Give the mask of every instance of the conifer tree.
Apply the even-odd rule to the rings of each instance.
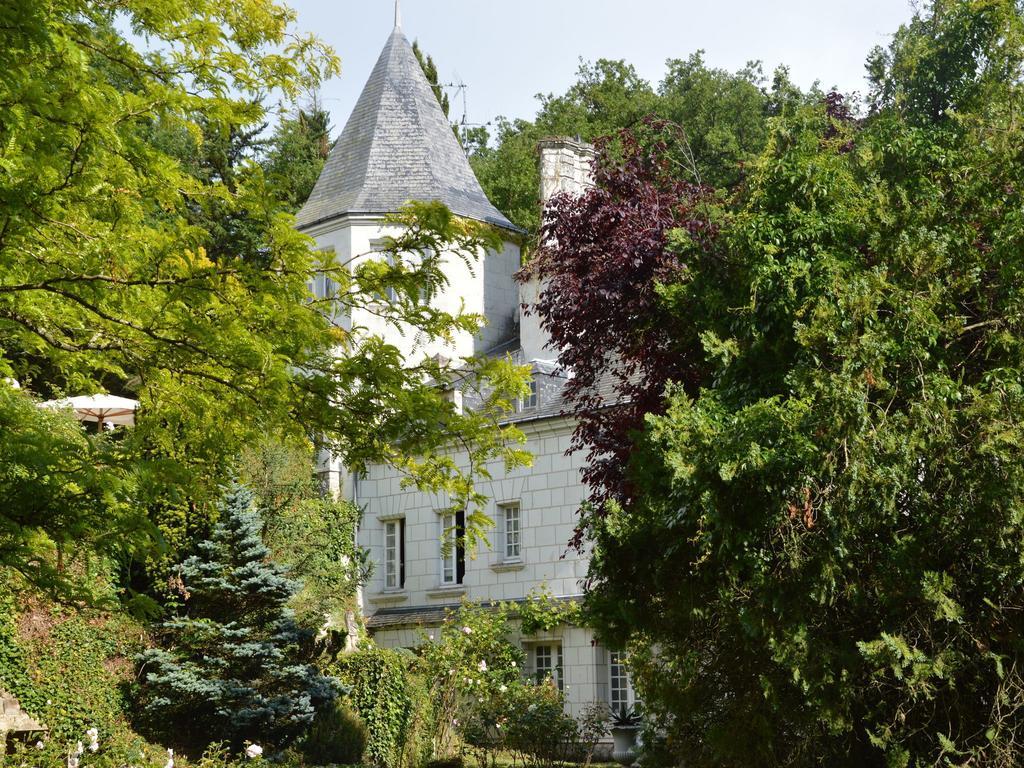
[[[238,748],[247,741],[278,747],[296,738],[312,721],[316,711],[332,701],[337,693],[337,682],[298,660],[300,633],[286,604],[300,586],[286,577],[282,568],[268,560],[269,551],[261,539],[262,521],[250,490],[236,483],[228,490],[221,507],[221,518],[210,540],[199,545],[200,553],[182,564],[180,588],[185,599],[185,615],[164,623],[165,647],[148,651],[142,657],[143,703],[146,714],[172,737],[186,740],[184,746],[202,748],[215,741],[225,741]]]

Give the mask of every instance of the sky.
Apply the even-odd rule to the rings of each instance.
[[[818,79],[824,89],[835,85],[844,92],[865,91],[864,60],[874,45],[887,45],[891,36],[913,13],[909,0],[590,0],[401,0],[402,29],[436,59],[442,83],[465,83],[465,89],[450,89],[451,119],[484,125],[498,116],[531,119],[537,111],[537,93],[562,93],[573,83],[581,60],[623,59],[635,66],[640,75],[655,85],[663,78],[667,58],[683,58],[703,48],[708,65],[736,71],[751,60],[762,60],[766,76],[779,64],[788,64],[794,82],[806,88]],[[297,12],[299,28],[316,33],[336,50],[341,58],[343,73],[322,89],[323,105],[331,112],[335,133],[341,130],[392,29],[394,17],[393,0],[287,0]]]

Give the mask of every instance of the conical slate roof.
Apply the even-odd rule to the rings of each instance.
[[[409,200],[444,202],[455,214],[518,231],[487,199],[428,82],[407,38],[396,24],[365,87],[310,196],[296,218],[301,229],[348,214],[382,214],[394,212]]]

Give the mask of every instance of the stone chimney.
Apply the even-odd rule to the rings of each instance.
[[[593,145],[567,138],[543,138],[539,143],[539,163],[541,179],[541,204],[545,207],[552,197],[559,193],[582,194],[594,186],[592,164],[596,154]]]
[[[581,195],[594,186],[592,164],[597,152],[592,145],[571,139],[554,137],[539,141],[539,159],[541,204],[544,209],[553,196],[560,193]],[[541,287],[535,279],[520,285],[520,338],[525,361],[542,360],[554,361],[557,357],[557,351],[550,348],[548,334],[542,330],[538,316],[525,312],[523,305],[532,307],[538,299]]]

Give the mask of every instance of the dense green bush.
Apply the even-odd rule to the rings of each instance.
[[[593,752],[592,733],[583,733],[578,722],[565,712],[565,698],[555,685],[518,679],[487,694],[464,699],[458,724],[465,751],[472,754],[476,762],[484,768],[496,768],[499,754],[511,752],[522,765],[553,766],[564,762],[582,759]]]
[[[306,740],[302,747],[302,755],[315,765],[352,765],[361,763],[366,749],[369,735],[366,725],[347,701],[337,700],[330,708],[317,714]]]
[[[365,763],[382,768],[395,768],[406,763],[406,746],[410,738],[416,739],[416,727],[424,725],[415,714],[411,666],[414,662],[412,654],[369,646],[356,653],[342,657],[331,667],[330,672],[350,689],[349,700],[366,727],[366,744],[362,759]]]
[[[145,634],[141,627],[123,616],[97,613],[83,614],[67,609],[38,605],[16,612],[13,597],[10,593],[0,597],[0,686],[14,695],[26,712],[48,727],[52,741],[63,744],[81,739],[89,728],[97,728],[106,736],[126,730],[124,688],[131,678],[132,667],[130,658],[142,648]]]
[[[425,665],[421,659],[410,656],[411,660],[407,669],[407,691],[410,702],[410,714],[403,754],[403,767],[414,768],[425,765],[434,759],[437,730],[437,713],[431,693],[431,682],[427,674]]]

